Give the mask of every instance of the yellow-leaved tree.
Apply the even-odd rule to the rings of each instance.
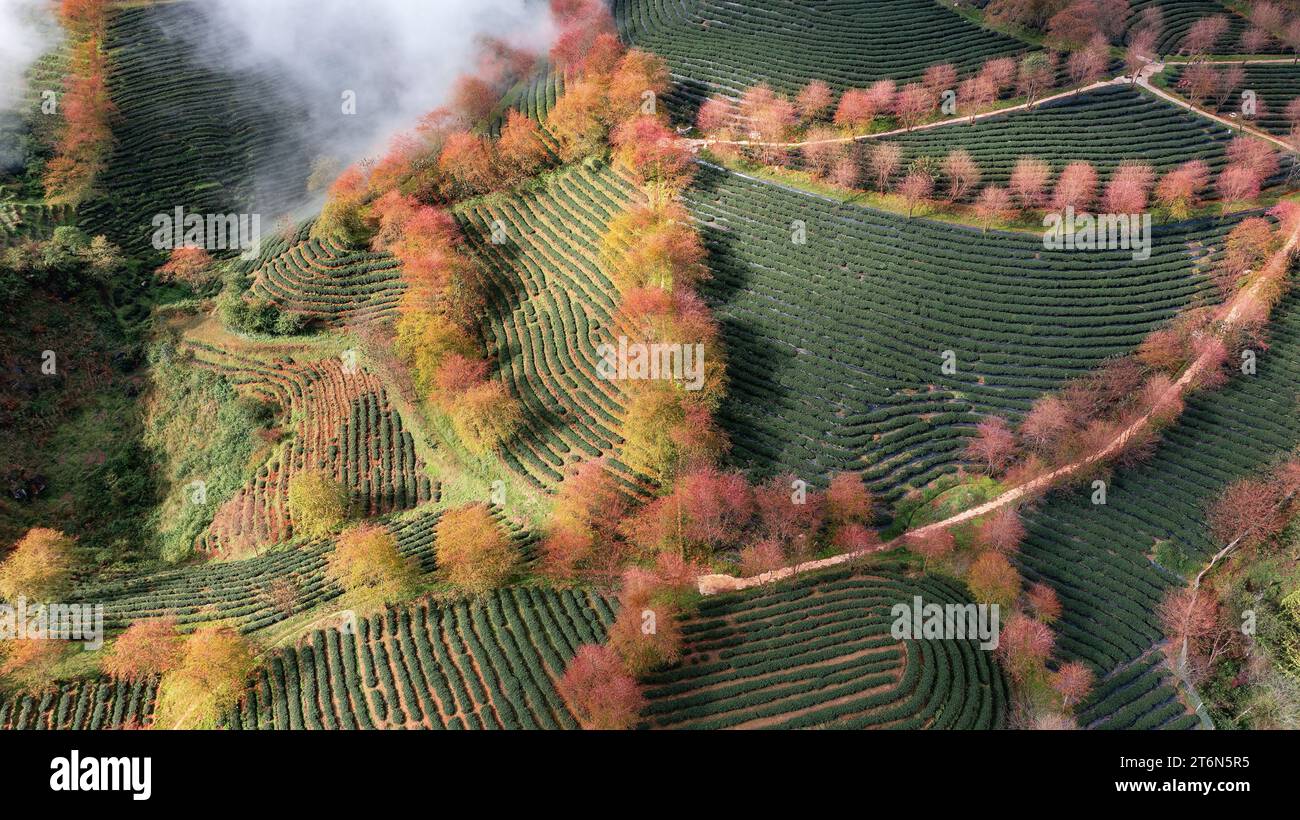
[[[347,518],[349,495],[345,487],[334,478],[330,472],[322,469],[315,469],[298,473],[290,479],[287,500],[289,512],[296,534],[309,537],[320,537],[326,535]]]
[[[0,563],[0,599],[13,601],[22,596],[30,602],[46,602],[54,600],[67,589],[72,567],[73,539],[56,530],[38,527],[29,530],[6,559]]]
[[[522,409],[503,384],[497,381],[483,381],[463,391],[446,409],[457,434],[471,451],[482,454],[490,451],[511,438],[522,422]]]
[[[409,594],[415,585],[416,573],[411,562],[401,556],[395,536],[385,528],[370,524],[361,524],[345,530],[340,536],[336,548],[328,560],[328,576],[348,593],[358,593],[371,597],[378,602],[391,602]]]
[[[254,649],[247,639],[231,626],[209,625],[199,628],[184,641],[179,660],[173,669],[165,673],[159,686],[154,721],[156,728],[213,728],[222,710],[234,704],[242,694],[249,676],[256,666]]]
[[[438,523],[435,544],[437,564],[452,584],[462,590],[479,596],[503,584],[511,575],[519,561],[518,551],[501,530],[488,507],[482,504],[475,504],[446,512]]]

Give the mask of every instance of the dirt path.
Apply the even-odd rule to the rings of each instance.
[[[941,528],[945,529],[976,519],[1023,500],[1044,493],[1061,481],[1119,453],[1149,426],[1154,409],[1146,412],[1121,431],[1104,447],[1083,458],[1054,470],[1011,489],[993,499],[943,520],[912,530],[907,535],[924,534]],[[697,577],[697,587],[703,595],[746,589],[782,580],[800,574],[839,565],[870,554],[893,549],[904,544],[905,534],[873,548],[791,566],[744,578],[720,574],[708,574]],[[1245,306],[1251,303],[1256,293],[1268,278],[1264,273],[1289,264],[1292,253],[1300,239],[1300,224],[1297,224],[1286,242],[1254,280],[1220,307],[1216,321],[1219,327],[1217,337],[1223,339],[1238,321]],[[1171,385],[1157,406],[1181,400],[1195,382],[1214,362],[1214,352],[1207,350],[1187,367],[1178,380]]]
[[[1296,151],[1292,145],[1277,137],[1240,121],[1232,121],[1207,110],[1198,107],[1150,83],[1150,77],[1160,73],[1164,70],[1165,63],[1152,63],[1140,73],[1137,84],[1147,91],[1164,100],[1201,116],[1218,122],[1232,129],[1242,131],[1269,142],[1288,152]]]

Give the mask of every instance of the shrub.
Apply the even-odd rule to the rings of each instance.
[[[272,324],[272,332],[276,335],[286,336],[301,333],[308,323],[308,318],[305,314],[298,312],[279,312]]]

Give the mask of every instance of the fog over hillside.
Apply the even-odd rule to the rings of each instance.
[[[17,107],[26,92],[25,73],[32,63],[58,40],[59,33],[49,14],[50,4],[45,0],[0,0],[0,167],[7,167],[19,161],[18,148],[11,138],[13,134],[13,120],[17,113]]]
[[[422,115],[443,103],[457,76],[473,66],[481,39],[487,35],[542,54],[553,34],[548,6],[543,0],[370,0],[362,5],[351,0],[217,0],[204,8],[210,23],[201,28],[222,46],[198,50],[237,79],[241,73],[270,72],[282,78],[288,103],[308,116],[299,124],[315,156],[328,155],[347,161],[382,151],[391,136],[414,125]],[[355,95],[355,114],[344,113],[344,102]]]

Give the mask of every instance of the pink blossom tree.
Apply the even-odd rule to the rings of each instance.
[[[822,119],[829,113],[833,106],[834,102],[831,90],[828,84],[820,80],[812,80],[797,95],[795,103],[801,121],[807,123]]]
[[[900,123],[909,130],[924,121],[934,109],[936,104],[936,96],[922,84],[916,83],[910,83],[900,90],[894,102],[894,112]]]
[[[1051,168],[1045,161],[1030,157],[1020,157],[1013,168],[1009,182],[1011,191],[1023,208],[1037,208],[1045,203],[1047,186],[1051,176]]]
[[[1103,209],[1110,213],[1138,214],[1146,209],[1155,174],[1153,169],[1149,164],[1131,161],[1125,161],[1118,166],[1107,184],[1103,198]]]
[[[916,208],[927,201],[933,192],[934,182],[933,177],[928,173],[920,169],[910,171],[898,186],[898,192],[908,206],[908,217],[912,216]]]
[[[1177,219],[1183,219],[1199,204],[1201,192],[1208,186],[1210,175],[1209,166],[1202,160],[1191,160],[1165,174],[1160,180],[1155,189],[1156,200],[1169,211],[1171,216]]]
[[[1052,204],[1055,209],[1063,210],[1070,206],[1077,211],[1085,211],[1089,209],[1096,197],[1097,175],[1095,168],[1087,161],[1077,161],[1071,163],[1064,168],[1054,190]]]
[[[963,148],[955,148],[943,160],[943,170],[948,180],[948,198],[951,203],[962,199],[968,192],[979,184],[982,175],[979,166],[969,151]]]
[[[1229,19],[1224,15],[1220,14],[1198,20],[1190,27],[1181,45],[1181,50],[1195,57],[1202,57],[1212,52],[1219,41],[1229,31]]]
[[[872,150],[869,161],[872,172],[876,176],[878,190],[883,194],[887,189],[890,181],[901,165],[902,159],[902,147],[896,143],[886,142],[880,142]]]
[[[975,203],[974,209],[986,232],[991,223],[995,221],[1003,221],[1009,219],[1015,215],[1015,208],[1010,194],[1006,188],[995,186],[987,186],[982,190]]]

